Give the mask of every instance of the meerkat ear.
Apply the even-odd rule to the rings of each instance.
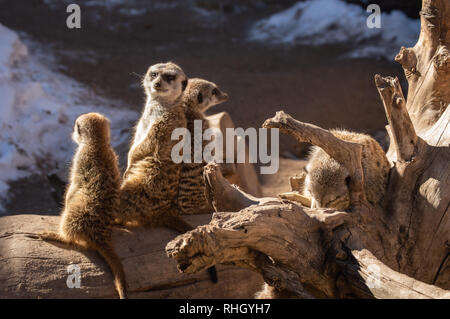
[[[186,79],[182,81],[182,90],[183,92],[186,88],[188,81],[187,79]]]

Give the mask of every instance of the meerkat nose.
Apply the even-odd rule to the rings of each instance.
[[[154,88],[160,88],[161,86],[161,82],[155,82],[154,84]]]

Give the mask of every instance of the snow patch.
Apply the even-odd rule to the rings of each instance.
[[[129,136],[128,129],[138,116],[136,112],[128,110],[119,102],[109,100],[96,96],[86,87],[66,76],[51,70],[36,57],[29,54],[27,48],[16,33],[0,24],[0,182],[0,203],[5,201],[9,187],[7,182],[28,176],[33,173],[48,174],[65,170],[69,164],[76,145],[71,140],[72,127],[75,119],[81,114],[89,112],[100,112],[109,118],[111,122],[111,142],[114,147],[128,140]]]
[[[370,14],[359,6],[346,3],[341,0],[310,0],[303,2],[299,2],[287,9],[255,23],[251,28],[248,35],[248,40],[277,44],[302,44],[318,46],[318,45],[344,43],[349,44],[355,48],[347,56],[354,58],[369,57],[384,57],[391,60],[398,52],[401,46],[413,46],[418,38],[420,27],[420,21],[408,18],[402,11],[395,11],[381,14],[381,28],[368,29],[366,22]]]

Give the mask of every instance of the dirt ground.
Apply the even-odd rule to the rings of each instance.
[[[237,127],[258,127],[278,110],[283,110],[297,119],[327,128],[341,127],[373,134],[383,130],[386,123],[384,111],[373,80],[374,73],[403,77],[401,67],[389,61],[368,59],[346,60],[339,58],[348,48],[337,46],[310,47],[306,46],[274,47],[245,42],[246,32],[253,21],[280,9],[280,5],[269,5],[247,9],[235,14],[221,11],[216,17],[201,19],[202,15],[196,14],[186,8],[175,8],[151,11],[142,16],[124,17],[115,10],[104,12],[82,7],[82,29],[70,31],[65,25],[66,14],[64,5],[60,4],[51,9],[41,0],[26,1],[0,0],[0,23],[17,31],[23,31],[27,36],[49,48],[57,59],[56,69],[91,87],[99,94],[124,101],[123,106],[140,111],[144,101],[143,92],[139,85],[139,77],[132,73],[144,74],[148,66],[157,62],[172,60],[182,66],[188,76],[205,78],[215,82],[230,96],[229,101],[212,109],[210,113],[225,111],[229,113]],[[58,213],[58,206],[52,194],[61,190],[44,177],[36,176],[30,179],[13,183],[10,202],[7,208],[10,213]],[[260,178],[264,195],[274,195],[289,188],[287,177],[303,165],[301,161],[290,159],[282,159],[279,174],[272,176],[264,176]],[[302,156],[304,150],[293,139],[283,136],[280,142],[280,154],[293,158]]]

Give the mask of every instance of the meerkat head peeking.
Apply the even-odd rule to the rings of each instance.
[[[187,83],[187,78],[182,69],[177,65],[171,62],[166,63],[160,63],[150,66],[143,79],[143,86],[148,97],[155,99],[163,99],[169,101],[174,101],[181,96],[182,92],[185,90]]]
[[[350,181],[350,177],[346,168],[341,165],[326,153],[320,147],[314,147],[309,159],[308,163],[305,168],[306,174],[304,188],[305,194],[311,198],[311,208],[317,208],[324,207],[342,210],[347,209],[350,203],[349,200],[349,190],[348,186]]]
[[[309,158],[308,164],[306,166],[306,175],[304,185],[304,195],[311,198],[311,207],[316,208],[326,207],[341,210],[349,209],[350,203],[350,196],[349,187],[351,180],[348,169],[332,158],[322,149],[318,147],[314,147]],[[329,130],[333,135],[340,139],[351,142],[360,144],[362,147],[362,157],[361,161],[364,177],[364,190],[368,201],[373,204],[378,204],[384,195],[387,183],[390,168],[390,164],[382,148],[373,138],[368,135],[344,130]]]
[[[187,98],[191,103],[188,104],[192,105],[196,105],[199,111],[203,113],[212,106],[228,101],[228,95],[220,90],[217,85],[213,83],[203,79],[193,78],[188,81],[186,92]]]
[[[105,145],[108,145],[110,141],[110,124],[108,119],[102,115],[98,113],[87,113],[78,117],[75,122],[73,131],[72,138],[77,144],[90,143],[97,141]]]

